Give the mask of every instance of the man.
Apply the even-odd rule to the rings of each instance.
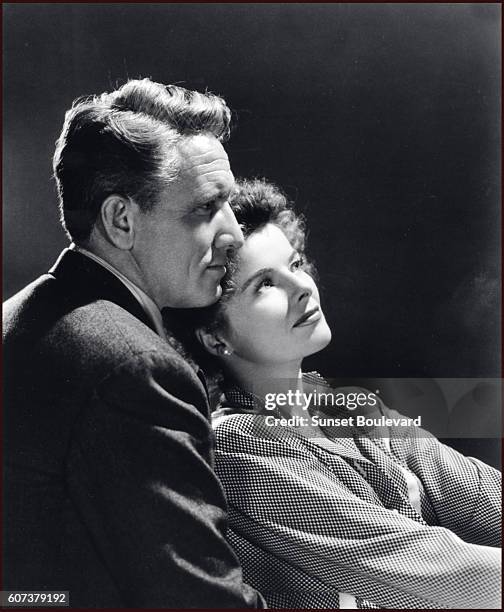
[[[262,607],[262,598],[242,582],[240,566],[225,540],[226,508],[222,490],[212,471],[212,439],[204,381],[166,341],[160,311],[164,307],[201,307],[217,301],[229,251],[241,247],[243,237],[227,201],[235,183],[222,142],[229,133],[230,111],[219,97],[143,80],[130,81],[115,92],[77,101],[67,113],[53,161],[63,224],[72,241],[51,270],[4,303],[5,436],[4,523],[4,589],[69,591],[71,607]]]

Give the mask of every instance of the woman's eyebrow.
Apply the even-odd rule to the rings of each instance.
[[[248,286],[261,276],[268,273],[273,273],[274,269],[270,267],[266,267],[258,270],[247,279],[243,284],[240,290],[241,293],[246,290]],[[293,249],[288,259],[290,264],[300,253],[295,249]]]
[[[273,268],[269,267],[265,268],[262,268],[258,270],[247,279],[243,284],[240,291],[242,292],[246,290],[248,286],[258,278],[267,273],[271,273],[273,272]]]

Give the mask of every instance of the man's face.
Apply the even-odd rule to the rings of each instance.
[[[151,211],[138,214],[135,224],[135,240],[133,252],[144,289],[160,307],[203,307],[216,301],[221,295],[220,282],[224,274],[229,250],[243,245],[243,235],[228,202],[230,194],[234,188],[234,179],[225,150],[215,137],[208,135],[198,135],[184,139],[178,146],[180,161],[180,171],[176,180],[160,192],[156,204]]]

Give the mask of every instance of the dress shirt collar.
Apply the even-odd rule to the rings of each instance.
[[[264,399],[257,396],[250,392],[244,390],[232,383],[224,380],[224,392],[227,402],[228,409],[233,407],[237,412],[244,413],[257,414],[263,412],[265,408]],[[329,385],[321,375],[315,371],[303,373],[303,382],[318,387],[326,387],[330,389]]]
[[[162,338],[166,339],[166,335],[163,324],[161,312],[155,302],[146,293],[108,262],[97,255],[73,243],[68,247],[74,251],[83,254],[105,268],[122,282],[129,290],[139,303],[151,320],[154,326],[156,331]]]
[[[319,426],[325,437],[310,436],[306,437],[297,432],[295,428],[287,427],[273,427],[265,426],[264,430],[260,429],[267,437],[274,433],[286,439],[299,438],[306,440],[336,455],[359,461],[366,465],[370,460],[363,456],[356,444],[354,438],[365,434],[356,427],[349,426],[333,427],[325,426]],[[212,428],[218,427],[225,417],[236,414],[261,415],[266,415],[264,400],[253,394],[225,381],[224,386],[225,404],[212,413]],[[332,389],[329,383],[316,371],[303,373],[303,382],[315,388],[326,390]],[[349,414],[348,410],[341,407],[332,407],[331,416],[348,418]],[[271,415],[280,416],[277,411]]]

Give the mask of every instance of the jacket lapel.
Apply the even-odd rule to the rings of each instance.
[[[49,274],[55,277],[62,285],[64,293],[68,300],[81,305],[102,299],[115,303],[137,318],[154,331],[156,331],[152,322],[142,307],[126,286],[115,276],[102,266],[83,254],[65,248],[53,267],[49,270]]]

